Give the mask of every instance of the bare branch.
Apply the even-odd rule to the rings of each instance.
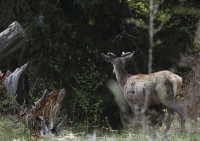
[[[162,22],[160,24],[154,32],[154,35],[158,33],[157,32],[161,30],[161,29],[164,25],[164,24],[168,22],[171,17],[171,15],[168,15],[166,19]]]

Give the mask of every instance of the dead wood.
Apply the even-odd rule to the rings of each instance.
[[[28,38],[21,25],[16,21],[15,21],[10,25],[9,25],[7,29],[0,33],[0,67],[1,71],[5,67],[6,63],[6,57],[18,49],[28,41]]]
[[[37,137],[38,137],[51,133],[54,128],[56,128],[55,125],[57,121],[58,115],[60,110],[61,104],[66,94],[66,92],[64,88],[62,89],[51,92],[48,96],[46,89],[45,91],[40,99],[34,103],[36,105],[31,109],[29,110],[20,117],[16,122],[17,122],[20,120],[25,120],[28,126],[31,131],[31,135]]]
[[[6,88],[6,91],[10,93],[11,95],[15,95],[16,93],[19,81],[19,79],[21,75],[24,71],[26,68],[28,64],[27,62],[26,64],[25,64],[19,68],[18,68],[12,73],[8,75],[10,76],[5,77],[7,78],[3,80],[5,81],[3,82]]]
[[[15,95],[17,90],[19,79],[21,75],[24,71],[26,68],[28,64],[27,62],[26,64],[25,64],[19,68],[17,68],[12,74],[10,70],[8,70],[5,74],[0,72],[0,101],[5,100],[6,96],[5,92],[6,93],[8,93],[12,95]]]
[[[9,70],[5,73],[6,74],[0,72],[0,108],[1,112],[5,113],[9,113],[13,114],[20,113],[21,110],[23,110],[22,106],[19,105],[16,100],[16,93],[18,85],[19,79],[21,75],[27,67],[28,63],[24,64],[26,65],[20,66],[22,67],[16,69],[13,73]]]
[[[28,41],[28,40],[27,36],[22,27],[17,21],[15,21],[10,25],[9,25],[7,29],[0,33],[0,60],[4,59],[7,56],[11,53],[18,49],[20,47],[27,41]]]

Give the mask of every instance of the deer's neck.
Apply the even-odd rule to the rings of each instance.
[[[114,66],[114,70],[116,75],[116,78],[121,89],[123,90],[124,88],[124,84],[125,86],[128,77],[130,76],[125,69],[125,67],[123,66],[120,67]]]

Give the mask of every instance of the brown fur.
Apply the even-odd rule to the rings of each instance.
[[[143,74],[131,75],[126,72],[125,67],[125,62],[129,60],[132,57],[133,53],[127,53],[127,55],[120,57],[115,58],[115,57],[103,54],[102,55],[105,60],[112,63],[112,64],[114,68],[114,72],[116,73],[116,78],[120,87],[124,93],[124,96],[127,101],[131,107],[133,114],[138,113],[137,111],[144,108],[146,105],[147,107],[162,104],[166,106],[168,110],[168,114],[167,121],[168,119],[166,130],[167,132],[170,128],[172,117],[173,111],[177,112],[180,115],[181,119],[181,131],[184,131],[185,127],[185,115],[184,111],[178,103],[177,105],[175,98],[176,94],[180,91],[182,84],[182,78],[179,76],[169,71],[161,71],[153,73],[147,75]]]

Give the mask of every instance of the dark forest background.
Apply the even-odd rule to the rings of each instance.
[[[134,57],[128,62],[126,67],[128,72],[132,74],[143,73],[148,73],[149,26],[149,1],[145,0],[65,0],[0,0],[0,33],[4,30],[14,21],[18,21],[27,33],[29,40],[25,45],[14,53],[7,57],[6,66],[0,69],[4,71],[8,69],[12,71],[29,61],[28,69],[23,76],[23,87],[19,85],[17,101],[22,104],[25,98],[28,105],[32,105],[34,101],[40,97],[46,88],[50,92],[56,89],[65,88],[67,94],[62,106],[62,114],[68,114],[68,119],[75,125],[102,126],[105,122],[105,117],[107,116],[112,127],[116,128],[121,127],[119,112],[113,96],[110,91],[106,86],[106,81],[111,78],[115,78],[112,66],[103,60],[101,53],[113,52],[119,57],[123,51],[128,52],[135,51]],[[196,54],[199,50],[199,46],[195,42],[196,31],[198,27],[200,2],[192,0],[167,0],[160,4],[160,0],[155,0],[154,4],[158,6],[158,12],[154,18],[154,26],[157,27],[165,20],[168,15],[172,16],[163,26],[154,37],[154,41],[158,43],[153,49],[153,72],[161,70],[171,70],[180,75],[183,76],[189,72],[190,68],[180,68],[177,63],[180,62],[180,54]]]

